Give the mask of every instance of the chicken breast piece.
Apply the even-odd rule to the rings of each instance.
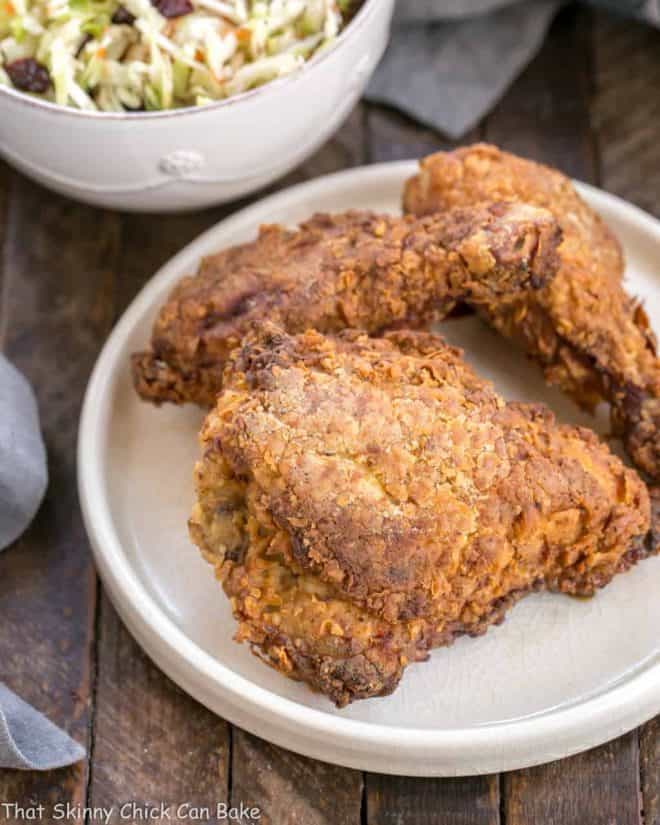
[[[479,306],[507,302],[521,290],[538,288],[551,279],[558,265],[556,251],[560,238],[556,221],[548,212],[519,204],[508,205],[490,204],[421,219],[377,215],[361,212],[316,216],[293,232],[278,226],[263,227],[257,241],[226,250],[204,260],[197,275],[183,280],[175,289],[155,321],[150,350],[133,356],[133,370],[136,389],[143,398],[159,403],[167,401],[211,406],[219,389],[227,357],[254,320],[274,320],[292,333],[312,328],[331,333],[346,328],[361,328],[373,333],[394,325],[420,326],[449,312],[460,300]]]
[[[543,367],[547,382],[558,385],[583,407],[592,410],[601,399],[610,403],[615,432],[620,434],[634,463],[656,481],[660,479],[660,362],[656,356],[656,342],[647,317],[638,301],[626,293],[622,285],[623,259],[619,244],[600,217],[578,195],[569,179],[557,171],[482,143],[450,152],[439,152],[421,161],[419,174],[408,182],[404,196],[404,210],[416,215],[427,215],[457,207],[467,207],[497,199],[517,200],[548,209],[557,218],[564,235],[559,251],[561,262],[557,276],[539,291],[519,292],[511,302],[479,306],[480,313],[502,334],[518,342]]]
[[[648,490],[634,470],[626,467],[588,430],[558,425],[545,407],[505,402],[462,361],[461,353],[432,334],[399,331],[376,340],[353,330],[331,338],[312,330],[294,337],[268,325],[251,333],[229,359],[222,390],[201,431],[202,457],[194,471],[198,499],[189,523],[192,538],[215,569],[239,623],[237,636],[272,666],[326,694],[339,705],[393,691],[408,663],[426,658],[431,648],[450,643],[458,634],[479,634],[502,619],[507,608],[528,591],[543,589],[587,596],[654,549]]]

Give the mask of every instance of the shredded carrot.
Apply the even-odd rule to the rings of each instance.
[[[251,39],[252,34],[249,28],[242,27],[236,30],[236,36],[240,44],[241,43],[248,43]]]
[[[4,4],[4,8],[7,14],[11,16],[15,14],[16,12],[15,8],[11,2],[7,2]]]
[[[204,53],[200,50],[202,49],[197,49],[195,53],[195,59],[200,62],[204,62]]]
[[[106,49],[103,47],[101,47],[96,51],[95,56],[100,59],[104,59],[106,56]]]

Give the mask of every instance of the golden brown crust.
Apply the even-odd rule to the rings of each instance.
[[[561,265],[556,277],[541,291],[519,295],[512,303],[480,307],[480,311],[497,330],[520,343],[544,368],[547,380],[558,385],[584,407],[592,408],[601,400],[610,401],[615,430],[622,434],[628,451],[638,467],[656,479],[660,478],[660,367],[647,317],[638,302],[626,294],[622,286],[623,261],[619,244],[597,214],[578,196],[569,179],[557,171],[481,143],[451,152],[441,152],[422,160],[420,173],[407,183],[403,205],[408,212],[421,215],[495,199],[514,199],[549,209],[557,219],[564,233],[560,249]]]
[[[303,679],[341,703],[392,691],[407,663],[425,658],[430,647],[449,643],[458,633],[478,634],[503,617],[507,606],[528,590],[543,588],[588,596],[648,551],[643,542],[649,528],[649,497],[644,483],[587,430],[557,425],[550,411],[539,405],[507,404],[436,335],[398,331],[376,340],[351,330],[333,339],[311,331],[294,338],[269,325],[252,333],[230,359],[222,391],[200,434],[203,456],[196,469],[198,501],[190,522],[192,538],[216,569],[239,621],[238,639],[249,641],[262,657],[292,677]]]
[[[489,204],[422,219],[382,216],[355,211],[340,215],[317,215],[293,232],[277,226],[263,227],[257,241],[227,250],[204,260],[197,275],[180,282],[162,309],[154,326],[150,351],[134,355],[133,370],[136,387],[142,397],[151,401],[193,402],[210,407],[220,386],[225,360],[254,320],[269,319],[296,333],[312,327],[330,333],[350,326],[376,332],[394,325],[419,326],[448,312],[461,300],[478,306],[504,303],[523,288],[541,286],[552,277],[557,266],[556,249],[560,239],[556,222],[547,212],[523,205]]]

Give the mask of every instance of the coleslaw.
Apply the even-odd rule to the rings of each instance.
[[[86,110],[119,111],[160,110],[201,105],[236,95],[298,69],[310,57],[333,42],[346,21],[356,0],[120,0],[0,0],[0,83],[58,104]]]

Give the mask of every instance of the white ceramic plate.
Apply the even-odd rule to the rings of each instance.
[[[125,623],[154,661],[184,689],[220,715],[263,738],[312,757],[361,769],[412,775],[461,775],[512,769],[552,760],[594,746],[627,731],[660,712],[660,559],[646,560],[588,602],[550,594],[530,595],[511,611],[505,623],[479,639],[461,638],[453,647],[434,651],[428,663],[411,666],[393,696],[358,702],[343,710],[260,663],[246,647],[231,641],[235,626],[225,595],[187,537],[186,522],[193,500],[192,471],[202,413],[194,408],[155,408],[138,401],[129,382],[129,354],[146,344],[154,315],[176,280],[195,269],[202,255],[253,237],[260,222],[294,223],[318,210],[341,210],[351,207],[397,212],[403,180],[415,171],[414,163],[398,163],[353,170],[301,185],[266,199],[212,228],[171,260],[146,286],[114,329],[98,361],[87,392],[79,439],[79,484],[84,515],[101,577]],[[544,384],[537,369],[473,317],[444,323],[442,333],[452,342],[464,346],[468,360],[508,398],[546,401],[562,419],[608,430],[604,413],[592,420]],[[626,246],[628,288],[643,297],[656,330],[660,330],[660,283],[656,268],[660,255],[660,224],[636,208],[593,188],[580,186],[585,198],[603,214]]]

